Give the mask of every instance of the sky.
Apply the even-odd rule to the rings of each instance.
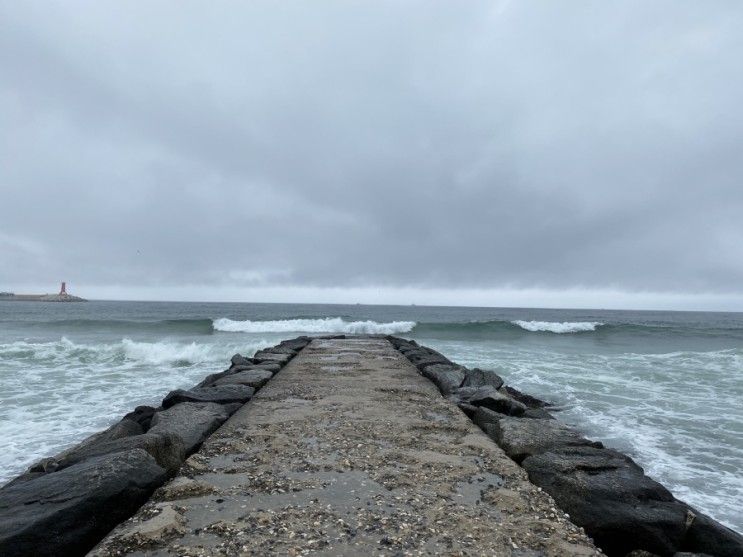
[[[743,310],[743,3],[736,1],[509,2],[328,1],[314,2],[47,2],[0,0],[0,290],[53,292],[66,279],[71,292],[88,298],[373,303],[570,307]]]

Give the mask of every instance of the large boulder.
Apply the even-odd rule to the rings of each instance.
[[[180,437],[169,433],[155,433],[151,431],[145,434],[75,447],[64,454],[57,464],[58,471],[94,457],[120,452],[126,452],[136,449],[142,449],[152,456],[159,466],[171,473],[175,473],[186,458],[184,444]]]
[[[526,406],[503,392],[490,385],[486,385],[478,388],[467,387],[460,389],[457,393],[463,401],[475,406],[483,406],[499,413],[512,416],[520,416],[525,412]]]
[[[660,484],[644,475],[642,468],[628,457],[616,451],[588,446],[579,446],[552,450],[525,458],[522,464],[532,482],[550,494],[561,509],[569,514],[573,522],[584,528],[586,532],[609,557],[624,556],[637,548],[663,555],[671,555],[680,547],[685,534],[688,516],[687,507],[674,499],[670,492]]]
[[[682,547],[683,550],[695,554],[709,554],[718,557],[738,557],[743,555],[743,536],[719,523],[713,519],[690,508],[693,518]]]
[[[506,392],[509,396],[525,405],[528,408],[534,408],[532,409],[549,407],[550,403],[524,393],[510,386],[504,386],[501,390]]]
[[[281,368],[280,364],[268,362],[264,362],[248,365],[243,365],[233,366],[227,371],[230,373],[237,373],[243,371],[248,371],[258,369],[270,371],[274,374],[278,372]]]
[[[275,352],[271,349],[257,351],[253,358],[254,363],[276,363],[280,365],[284,365],[293,357],[294,353],[289,353]]]
[[[504,382],[502,378],[492,370],[485,370],[478,368],[466,369],[466,376],[461,386],[472,387],[479,387],[487,385],[493,386],[495,389],[499,389],[503,386]]]
[[[60,467],[60,462],[64,460],[69,455],[85,451],[89,451],[94,447],[115,440],[133,436],[141,435],[144,431],[141,425],[132,419],[129,419],[128,416],[104,430],[88,437],[76,445],[59,453],[53,457],[48,457],[41,460],[30,467],[26,473],[14,480],[14,482],[23,481],[37,476],[40,474],[53,472]]]
[[[278,347],[291,349],[296,352],[298,352],[305,348],[312,340],[312,338],[307,336],[301,336],[294,339],[285,340],[279,343]]]
[[[448,395],[454,392],[460,387],[465,378],[465,369],[461,366],[449,364],[435,364],[424,367],[426,368],[421,372],[424,376],[433,381],[444,395]]]
[[[162,404],[164,408],[168,408],[176,404],[184,402],[211,402],[219,404],[224,404],[240,402],[241,403],[247,402],[253,395],[255,391],[252,387],[234,384],[227,385],[199,387],[188,390],[179,389],[171,392],[164,398]]]
[[[494,423],[494,427],[490,431],[494,440],[506,453],[511,458],[520,464],[526,457],[565,447],[587,446],[599,448],[604,447],[601,443],[588,440],[573,429],[555,420],[543,419],[528,419],[508,417],[503,417]]]
[[[238,353],[238,354],[233,355],[231,359],[231,363],[233,366],[238,365],[249,365],[253,363],[251,360],[245,357]]]
[[[149,406],[137,406],[135,410],[125,415],[123,420],[129,420],[137,422],[145,432],[149,429],[152,416],[160,409]]]
[[[216,380],[213,384],[217,386],[234,384],[245,385],[252,387],[257,390],[272,378],[273,374],[269,371],[261,369],[254,369],[231,374],[229,374]]]
[[[451,361],[436,351],[427,348],[417,347],[408,351],[403,349],[400,350],[406,357],[413,364],[422,372],[427,366],[437,364],[453,365]]]
[[[200,382],[196,387],[204,387],[213,385],[221,379],[225,378],[244,371],[253,371],[257,370],[263,372],[270,372],[271,376],[280,370],[280,366],[278,364],[270,363],[260,364],[242,365],[234,366],[225,371],[208,375],[205,379]]]
[[[212,403],[198,403],[184,402],[157,413],[152,420],[152,425],[148,434],[164,434],[175,435],[182,440],[186,455],[193,453],[211,433],[215,431],[229,417],[230,413],[223,405]]]
[[[145,450],[136,449],[90,459],[60,471],[42,476],[30,481],[0,489],[0,554],[4,557],[63,557],[83,555],[90,549],[111,529],[136,511],[147,499],[152,492],[166,480],[167,474]]]

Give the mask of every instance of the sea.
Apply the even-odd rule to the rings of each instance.
[[[553,403],[560,419],[606,445],[626,452],[678,497],[738,531],[743,531],[743,313],[721,313],[450,307],[90,301],[85,303],[0,302],[0,485],[20,473],[39,458],[52,455],[116,421],[138,404],[156,405],[169,390],[191,386],[208,374],[225,369],[233,353],[249,356],[257,350],[300,334],[361,333],[395,334],[435,348],[457,363],[496,370],[510,385]]]

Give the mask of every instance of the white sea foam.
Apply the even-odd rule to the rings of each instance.
[[[205,343],[169,340],[149,342],[127,339],[107,343],[74,342],[65,338],[44,342],[18,341],[0,344],[0,485],[40,458],[52,455],[111,423],[139,404],[158,405],[163,396],[172,389],[190,387],[210,373],[222,370],[228,365],[230,356],[237,352],[250,356],[258,349],[274,345],[274,341],[257,338],[248,339],[224,337],[218,342],[213,336]]]
[[[409,321],[398,321],[382,323],[369,320],[348,322],[339,317],[332,318],[276,320],[272,321],[236,321],[226,318],[214,319],[213,326],[215,331],[230,332],[259,333],[285,333],[292,332],[325,333],[372,334],[389,334],[410,332],[415,326],[417,322]]]
[[[530,321],[516,320],[511,323],[531,332],[549,332],[561,334],[568,333],[588,332],[597,330],[595,329],[604,324],[600,322],[558,322],[536,321]]]

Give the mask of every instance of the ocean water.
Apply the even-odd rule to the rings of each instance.
[[[0,484],[18,474],[38,458],[50,455],[103,428],[140,403],[156,405],[169,390],[192,385],[208,374],[223,369],[236,351],[246,355],[291,336],[326,333],[394,333],[436,348],[458,363],[496,369],[509,384],[556,404],[561,418],[591,437],[630,454],[650,475],[671,489],[675,495],[737,530],[743,532],[743,314],[430,307],[189,303],[91,302],[83,304],[0,302]]]

